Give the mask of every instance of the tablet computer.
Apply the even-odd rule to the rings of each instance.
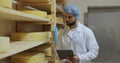
[[[75,56],[74,55],[72,50],[57,50],[57,53],[60,59],[66,59],[67,56],[71,57]]]

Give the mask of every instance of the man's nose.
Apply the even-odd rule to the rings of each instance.
[[[70,19],[66,18],[65,17],[65,21],[68,21]]]

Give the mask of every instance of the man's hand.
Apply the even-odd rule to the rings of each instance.
[[[78,61],[80,60],[78,56],[74,55],[71,61],[72,61],[72,63],[80,62]]]
[[[78,56],[74,55],[73,57],[68,56],[66,57],[67,61],[65,62],[67,63],[67,62],[70,63],[70,61],[73,63],[79,62],[79,60],[80,60]]]
[[[73,63],[68,59],[66,59],[65,63]]]

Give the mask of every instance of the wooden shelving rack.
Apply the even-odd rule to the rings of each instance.
[[[45,25],[50,25],[50,30],[52,34],[52,36],[51,41],[47,40],[41,41],[32,41],[26,42],[28,41],[24,42],[26,41],[19,41],[11,42],[10,46],[10,50],[8,52],[1,54],[0,55],[0,60],[8,57],[13,55],[24,51],[30,49],[34,47],[36,47],[46,43],[49,44],[51,44],[52,51],[52,55],[50,63],[55,63],[55,54],[56,56],[54,45],[54,25],[59,24],[57,25],[61,24],[63,25],[64,23],[57,21],[56,20],[56,15],[58,14],[62,14],[64,13],[63,9],[62,9],[57,6],[57,2],[58,3],[65,6],[65,1],[63,0],[41,0],[38,2],[32,3],[34,2],[30,2],[31,0],[28,2],[23,2],[26,0],[16,0],[18,1],[17,6],[17,10],[11,9],[10,9],[3,7],[0,6],[0,20],[3,20],[7,22],[16,22],[16,32],[19,32],[19,28],[21,30],[22,25],[25,24],[38,25],[42,25],[47,26]],[[50,14],[53,15],[53,21],[52,21],[49,19],[41,17],[36,16],[31,14],[25,13],[18,11],[24,9],[24,6],[30,6],[36,8],[36,9],[45,11]],[[41,1],[43,2],[40,2]]]

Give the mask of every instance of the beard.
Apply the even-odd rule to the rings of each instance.
[[[70,27],[75,25],[76,23],[76,18],[73,22],[69,23],[66,22],[67,25],[70,26]]]

